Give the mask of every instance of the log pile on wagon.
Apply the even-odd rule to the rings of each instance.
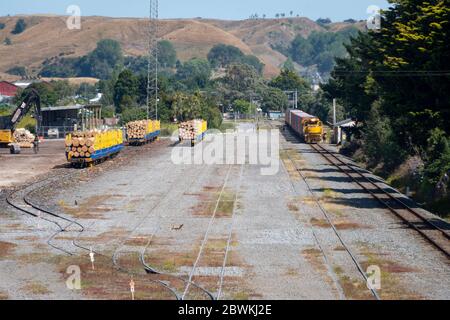
[[[81,132],[76,132],[71,135],[70,139],[66,139],[66,152],[69,154],[70,158],[89,158],[96,151],[94,145],[95,147],[95,139],[96,135],[100,133],[99,131],[85,131]]]
[[[202,131],[202,126],[203,120],[190,120],[192,121],[183,122],[179,124],[179,136],[180,140],[192,140],[196,138],[197,136],[202,134],[201,129]]]
[[[128,139],[144,139],[146,136],[148,132],[149,120],[141,120],[139,121],[135,121],[127,123],[127,131]]]

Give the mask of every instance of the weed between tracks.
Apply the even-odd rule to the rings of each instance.
[[[66,272],[68,266],[75,265],[79,266],[81,270],[81,292],[86,298],[93,299],[126,300],[131,300],[129,280],[134,279],[136,290],[136,299],[148,300],[169,299],[174,299],[173,295],[160,285],[150,281],[151,278],[142,271],[142,275],[136,275],[132,276],[126,273],[118,271],[113,267],[111,257],[112,253],[106,256],[97,256],[95,263],[95,270],[93,270],[88,255],[76,257],[72,257],[60,256],[55,262],[64,281],[66,281],[69,275]],[[139,261],[136,256],[123,255],[118,259],[121,265],[133,268],[138,270]]]
[[[217,205],[216,217],[221,218],[231,217],[233,213],[234,208],[236,199],[236,192],[226,189],[221,193],[221,189],[217,187],[204,187],[202,193],[194,195],[199,199],[199,203],[195,206],[191,208],[193,215],[199,217],[211,217],[215,211]],[[217,201],[219,201],[218,206]]]
[[[342,219],[341,220],[337,220],[333,221],[333,223],[337,230],[350,230],[367,229],[370,227],[362,225],[355,223],[347,221],[349,220]],[[310,221],[312,225],[317,227],[326,229],[331,227],[327,220],[323,219],[312,218]]]
[[[402,285],[399,277],[402,275],[406,276],[406,281],[408,274],[419,272],[418,270],[410,267],[404,266],[398,263],[385,258],[375,253],[371,252],[366,248],[364,248],[362,254],[368,259],[362,263],[362,267],[366,269],[370,266],[378,266],[381,270],[381,284],[382,290],[380,290],[380,295],[383,300],[418,300],[423,298],[417,293],[411,292]]]
[[[6,258],[10,256],[17,246],[17,245],[12,243],[0,241],[0,259],[2,259]]]
[[[41,283],[37,282],[32,282],[25,285],[25,286],[20,289],[24,291],[28,294],[37,295],[47,295],[51,293],[51,292],[46,286]]]
[[[334,270],[335,274],[338,276],[339,282],[344,292],[345,298],[352,300],[369,300],[374,299],[367,287],[366,283],[360,279],[356,279],[348,276],[344,273],[343,269],[339,267],[335,267]]]
[[[302,251],[302,253],[306,260],[313,266],[314,270],[321,272],[325,272],[327,271],[326,267],[322,258],[322,253],[320,250],[313,248],[309,248],[311,249],[306,249]]]
[[[169,248],[162,248],[148,252],[146,258],[147,263],[158,270],[168,273],[177,273],[181,268],[186,267],[191,268],[194,264],[198,254],[199,246],[193,246],[191,250],[182,252],[170,250]],[[197,266],[200,267],[222,267],[227,244],[227,239],[209,239],[205,246],[200,260]],[[227,266],[242,266],[242,262],[237,255],[233,253],[233,247],[237,246],[237,241],[233,239],[230,245],[230,250],[228,254]],[[201,243],[202,239],[197,242]]]
[[[67,204],[64,200],[60,200],[58,203],[65,213],[71,215],[72,217],[86,219],[105,219],[104,214],[113,210],[111,207],[106,207],[105,202],[110,199],[111,199],[111,195],[96,195],[88,198],[84,201],[75,206],[71,206]]]

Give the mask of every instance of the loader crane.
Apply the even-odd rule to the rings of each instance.
[[[14,133],[17,126],[30,110],[34,105],[34,112],[33,116],[37,122],[37,128],[39,128],[41,124],[41,104],[40,97],[38,93],[35,89],[31,89],[26,95],[25,97],[12,114],[8,116],[4,116],[0,117],[0,147],[6,147],[10,148],[11,154],[19,154],[21,150],[20,145],[15,141],[14,137]],[[35,145],[38,144],[38,140],[35,140]]]

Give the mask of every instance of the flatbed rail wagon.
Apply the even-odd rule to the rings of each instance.
[[[66,137],[66,156],[68,161],[75,167],[81,167],[92,166],[116,155],[121,152],[124,147],[123,131],[119,129],[114,129],[112,130],[100,131],[96,130],[70,133]]]
[[[180,123],[179,126],[179,141],[181,142],[187,140],[191,142],[191,146],[194,147],[198,143],[202,141],[205,137],[208,127],[207,121],[199,119]]]
[[[161,133],[161,126],[160,121],[154,120],[142,120],[140,121],[135,121],[127,123],[126,127],[127,141],[129,145],[137,146],[152,142],[157,140]]]

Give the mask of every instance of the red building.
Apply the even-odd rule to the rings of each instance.
[[[5,81],[0,81],[0,96],[9,97],[14,97],[16,94],[19,87],[9,82]]]

